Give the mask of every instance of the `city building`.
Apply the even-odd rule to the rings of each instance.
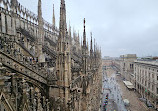
[[[90,49],[88,47],[85,28],[86,28],[86,22],[84,18],[83,38],[80,44],[79,35],[75,33],[71,34],[71,26],[69,26],[69,30],[67,30],[66,15],[66,11],[65,0],[61,0],[60,11],[60,22],[59,29],[56,27],[54,9],[53,5],[53,15],[52,24],[43,19],[42,15],[41,0],[38,0],[38,16],[24,7],[16,0],[0,0],[0,110],[3,111],[71,111],[98,111],[100,107],[100,96],[102,88],[102,72],[101,51],[95,42],[93,46],[92,34],[91,36]]]
[[[121,74],[125,79],[126,80],[131,82],[134,83],[134,77],[135,79],[134,74],[134,65],[133,64],[134,60],[138,59],[137,58],[136,54],[125,54],[127,55],[122,55],[121,54],[119,63],[120,65],[120,72]]]
[[[154,106],[155,110],[157,108],[158,110],[158,62],[156,60],[150,59],[140,59],[135,61],[134,62],[134,70],[135,80],[135,84],[136,90],[140,93],[143,98],[148,99],[146,100],[151,102],[150,103]]]

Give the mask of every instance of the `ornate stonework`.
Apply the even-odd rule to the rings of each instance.
[[[84,22],[83,41],[82,40],[80,45],[79,34],[73,33],[73,38],[71,35],[71,25],[69,28],[69,32],[67,31],[66,14],[65,1],[61,0],[60,13],[60,24],[59,29],[55,26],[55,22],[54,5],[53,8],[53,23],[51,24],[46,21],[42,18],[41,0],[38,1],[38,15],[36,15],[22,6],[17,0],[0,0],[0,59],[0,110],[4,111],[4,109],[7,111],[58,111],[98,111],[100,107],[100,96],[102,88],[102,81],[101,58],[101,52],[94,42],[94,48],[93,50],[92,36],[91,39],[90,52],[88,48],[88,44],[86,40],[86,22],[84,18]]]

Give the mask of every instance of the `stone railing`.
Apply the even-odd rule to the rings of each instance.
[[[57,55],[56,51],[49,48],[48,46],[44,45],[43,47],[43,51],[49,54],[53,57],[56,58],[57,56]]]
[[[27,9],[23,6],[17,1],[15,4],[11,4],[9,0],[0,0],[0,4],[2,4],[1,7],[1,9],[2,7],[4,11],[5,10],[9,12],[14,13],[21,16],[22,18],[26,19],[26,20],[36,24],[38,25],[38,15],[37,15],[29,10]],[[46,21],[46,20],[43,19],[44,24],[44,28],[47,30],[56,30],[58,33],[58,30],[56,26],[54,26]]]
[[[23,14],[19,14],[23,12],[17,13],[17,12],[15,13],[11,10],[9,10],[3,7],[0,7],[0,12],[3,13],[5,14],[3,15],[7,15],[12,16],[10,17],[14,19],[13,20],[15,19],[16,20],[16,24],[15,25],[13,21],[13,25],[11,29],[8,30],[11,30],[12,33],[15,32],[15,28],[16,29],[22,28],[28,31],[31,29],[31,31],[32,29],[34,34],[33,34],[36,38],[38,35],[38,20],[35,20],[39,18],[35,17],[32,17],[36,15],[34,14],[30,14],[31,18],[30,16],[30,20],[29,21],[29,17],[25,17]],[[56,27],[55,30],[53,27],[55,26],[53,26],[47,22],[48,21],[42,20],[44,21],[44,25],[43,27],[45,36],[50,36],[54,35],[55,38],[55,41],[57,41],[57,38],[55,36],[59,37],[57,36],[59,36],[59,31]],[[12,34],[14,35],[16,33]]]
[[[31,61],[20,52],[16,49],[15,50],[14,46],[16,43],[14,37],[15,36],[12,36],[0,33],[0,62],[4,64],[6,66],[20,73],[30,77],[43,83],[47,84],[46,77],[47,79],[47,71],[43,70],[42,68],[38,67],[38,62],[34,61]]]

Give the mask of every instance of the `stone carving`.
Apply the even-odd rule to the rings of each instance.
[[[65,0],[61,0],[60,17],[60,23],[59,30],[55,25],[55,20],[54,5],[53,8],[53,25],[49,23],[42,18],[42,13],[41,5],[43,1],[39,0],[38,5],[38,16],[32,12],[25,8],[16,0],[0,0],[0,23],[2,27],[0,29],[0,87],[0,94],[4,93],[9,101],[7,104],[12,107],[16,111],[26,110],[33,111],[54,111],[58,110],[65,111],[76,111],[99,110],[99,97],[100,91],[97,87],[101,88],[101,85],[99,81],[101,81],[101,54],[94,42],[95,49],[93,49],[91,36],[91,46],[89,52],[85,29],[86,23],[84,18],[84,30],[83,41],[79,42],[79,33],[78,36],[74,30],[73,37],[71,35],[71,25],[69,28],[69,33],[67,30],[66,15]]]

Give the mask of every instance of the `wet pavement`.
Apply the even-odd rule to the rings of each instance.
[[[102,104],[102,111],[127,111],[124,105],[122,98],[122,96],[119,85],[117,83],[115,78],[116,74],[114,73],[113,72],[111,76],[107,76],[107,75],[104,71],[103,78],[103,89]],[[105,101],[108,101],[107,105],[105,105]],[[106,96],[108,95],[108,100],[106,100]]]

